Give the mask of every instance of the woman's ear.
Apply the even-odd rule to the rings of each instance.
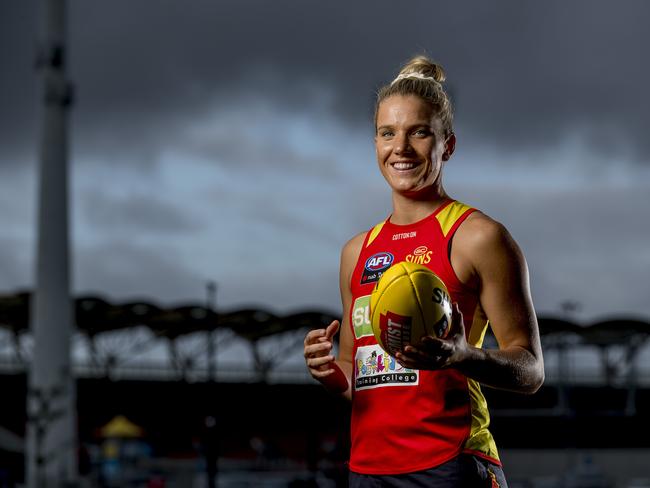
[[[455,149],[456,139],[456,137],[454,133],[450,133],[445,142],[445,150],[441,158],[445,161],[449,160]]]

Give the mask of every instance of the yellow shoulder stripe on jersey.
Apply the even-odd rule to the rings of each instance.
[[[463,203],[456,201],[454,201],[439,212],[436,216],[440,224],[444,236],[446,237],[448,233],[456,222],[465,212],[471,208],[471,207]]]
[[[489,430],[490,418],[486,401],[478,382],[470,378],[467,378],[471,405],[471,421],[470,434],[464,445],[465,449],[482,453],[495,460],[499,461],[499,454],[494,440]]]
[[[379,234],[384,225],[386,221],[383,221],[375,226],[370,232],[370,234],[367,243],[366,242],[366,247],[370,245]]]
[[[497,448],[493,438],[489,430],[490,421],[490,417],[486,401],[478,382],[472,379],[468,378],[468,385],[471,407],[471,423],[470,434],[465,443],[464,448],[482,453],[496,460],[500,460]],[[477,304],[470,328],[468,342],[473,346],[481,348],[482,346],[485,334],[489,324],[487,318],[480,305],[481,304]]]
[[[489,321],[486,316],[479,302],[473,315],[472,325],[470,324],[468,341],[470,345],[478,348],[482,347],[483,342],[487,329],[489,325]]]

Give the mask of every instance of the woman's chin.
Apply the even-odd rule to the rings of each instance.
[[[394,180],[389,184],[394,192],[407,195],[408,194],[416,194],[427,188],[419,182],[416,182],[412,180]]]
[[[393,192],[402,196],[415,200],[430,200],[438,194],[435,185],[405,185],[401,186],[392,186]]]

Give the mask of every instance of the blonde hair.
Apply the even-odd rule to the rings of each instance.
[[[402,68],[397,77],[389,84],[381,88],[377,93],[374,121],[376,126],[378,109],[381,102],[390,96],[397,95],[407,96],[411,95],[416,96],[431,104],[435,112],[440,117],[445,137],[452,133],[453,112],[450,100],[442,84],[446,78],[445,73],[442,67],[425,56],[419,55],[409,60]]]

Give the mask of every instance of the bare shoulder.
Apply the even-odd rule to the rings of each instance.
[[[343,268],[344,263],[353,266],[359,256],[368,231],[364,231],[359,233],[354,236],[344,244],[341,253],[341,263]]]
[[[475,210],[458,229],[454,238],[454,246],[463,257],[473,264],[473,268],[478,268],[487,260],[494,262],[504,260],[523,261],[523,256],[519,247],[504,225],[483,213]]]

